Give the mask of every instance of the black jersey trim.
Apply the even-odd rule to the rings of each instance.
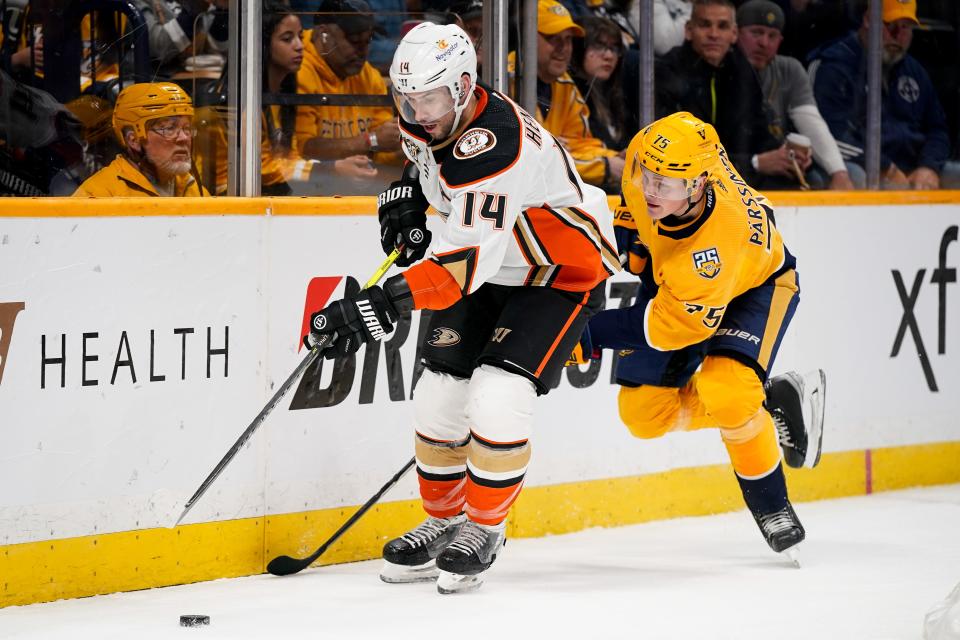
[[[586,226],[590,228],[595,243],[601,254],[602,260],[605,269],[612,275],[619,270],[619,254],[602,233],[596,220],[586,212],[576,207],[565,208]]]
[[[662,220],[658,222],[657,227],[658,235],[670,238],[676,240],[680,240],[688,238],[695,234],[706,222],[710,217],[715,209],[716,203],[716,197],[712,186],[708,185],[705,194],[706,202],[704,210],[700,216],[695,220],[683,226],[668,226],[664,225]]]
[[[577,191],[580,201],[583,202],[584,198],[580,183],[579,175],[578,174],[571,165],[568,159],[567,154],[564,149],[555,136],[551,135],[557,149],[563,161],[566,171],[568,179]]]
[[[491,89],[479,88],[486,91],[486,104],[482,112],[469,123],[467,127],[450,147],[452,149],[458,145],[461,137],[473,129],[481,128],[491,131],[496,137],[497,143],[495,147],[476,157],[461,159],[450,153],[443,161],[440,168],[440,180],[449,188],[455,189],[491,179],[513,167],[519,159],[522,148],[522,123],[518,114],[510,101]]]
[[[524,472],[515,477],[504,480],[493,480],[479,476],[470,471],[469,466],[467,470],[467,475],[472,482],[477,485],[496,489],[500,489],[512,487],[521,483],[524,478]]]
[[[433,481],[443,481],[460,480],[466,478],[467,474],[466,471],[459,471],[447,474],[438,474],[425,471],[418,465],[416,469],[418,476],[426,480]]]
[[[502,451],[521,448],[528,445],[528,440],[526,439],[520,441],[508,443],[501,443],[488,440],[481,437],[471,430],[471,436],[474,441],[488,448]]]

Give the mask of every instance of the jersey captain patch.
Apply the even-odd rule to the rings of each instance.
[[[716,247],[692,253],[695,271],[701,276],[708,279],[714,279],[719,273],[721,268],[721,264]]]
[[[477,128],[465,132],[458,141],[454,149],[453,155],[459,159],[466,159],[474,157],[495,147],[497,140],[493,132],[487,129]]]

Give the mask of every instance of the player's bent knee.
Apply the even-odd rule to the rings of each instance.
[[[413,398],[414,414],[414,427],[419,434],[442,443],[455,443],[465,441],[469,435],[470,424],[465,409],[470,381],[447,374],[425,369],[417,384]]]
[[[648,439],[660,437],[673,428],[676,417],[678,402],[678,389],[644,385],[639,387],[621,387],[618,397],[618,403],[620,418],[634,437]]]
[[[469,384],[469,388],[466,399],[466,414],[471,428],[476,435],[489,442],[502,443],[509,443],[529,439],[532,427],[533,408],[537,395],[535,386],[532,381],[520,375],[509,372],[494,366],[484,364],[475,370]]]
[[[763,385],[753,369],[733,359],[720,356],[708,356],[704,361],[697,379],[697,392],[707,412],[721,427],[737,427],[749,421],[761,407],[764,399]]]

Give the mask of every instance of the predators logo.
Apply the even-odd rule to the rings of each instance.
[[[702,277],[709,279],[715,278],[718,274],[721,268],[721,264],[716,247],[692,253],[695,271]]]
[[[442,39],[437,42],[437,48],[441,50],[441,51],[445,49],[449,46],[447,42]]]

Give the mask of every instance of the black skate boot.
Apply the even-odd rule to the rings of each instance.
[[[483,584],[482,574],[493,564],[505,542],[505,522],[495,525],[483,525],[467,520],[455,539],[437,558],[436,564],[440,572],[437,586],[440,593],[447,594],[475,590]]]
[[[437,578],[439,574],[436,564],[436,559],[445,548],[452,543],[463,526],[467,518],[463,513],[450,518],[437,518],[430,516],[416,528],[388,542],[383,549],[384,566],[380,573],[381,580],[388,583],[405,583],[431,581]]]
[[[766,386],[766,400],[764,404],[774,420],[785,462],[791,467],[798,468],[806,466],[813,469],[818,463],[821,455],[825,401],[825,374],[821,369],[802,375],[792,372],[770,379]]]
[[[800,566],[799,557],[797,553],[797,545],[805,539],[805,531],[789,501],[783,509],[769,514],[753,514],[756,522],[770,548],[778,553],[785,553],[796,566]]]

